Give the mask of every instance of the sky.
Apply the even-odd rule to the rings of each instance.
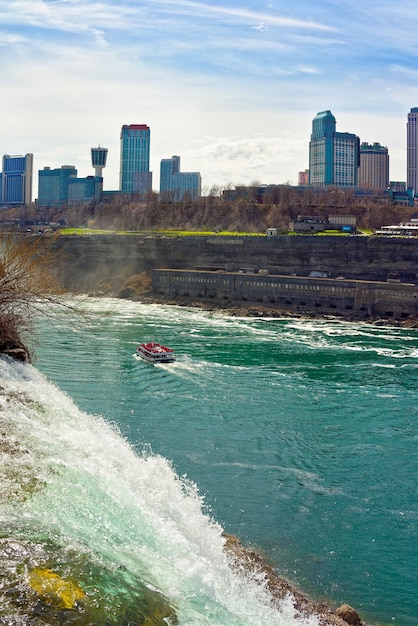
[[[37,192],[38,170],[74,164],[80,177],[93,174],[89,149],[99,145],[108,148],[107,165],[103,173],[105,190],[119,189],[120,131],[122,124],[147,124],[151,130],[151,164],[154,190],[158,191],[160,159],[180,155],[182,172],[201,171],[204,194],[214,187],[224,188],[242,184],[297,184],[298,172],[308,168],[309,142],[313,119],[318,111],[331,110],[337,120],[337,131],[354,133],[364,141],[389,147],[391,180],[406,180],[406,114],[418,104],[418,19],[416,0],[362,0],[204,0],[0,0],[0,155],[34,154],[34,198]]]

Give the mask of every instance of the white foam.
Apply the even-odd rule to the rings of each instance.
[[[89,415],[79,410],[68,397],[49,382],[32,366],[0,358],[0,384],[2,388],[1,417],[2,432],[7,433],[0,462],[1,499],[0,512],[3,524],[30,539],[32,533],[82,548],[128,570],[151,586],[157,587],[173,602],[182,625],[235,626],[290,626],[294,624],[317,625],[317,618],[295,618],[291,599],[284,600],[280,608],[272,606],[271,599],[264,586],[233,571],[223,548],[222,528],[204,512],[204,503],[194,484],[176,475],[167,459],[148,453],[139,456],[113,427],[100,417]]]

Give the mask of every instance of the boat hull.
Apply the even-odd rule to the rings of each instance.
[[[177,359],[173,356],[169,357],[157,356],[155,357],[144,354],[137,350],[136,354],[141,358],[146,361],[150,363],[171,363],[175,361]]]
[[[136,354],[141,358],[146,361],[150,363],[170,363],[175,362],[176,358],[172,349],[161,345],[155,342],[150,342],[146,344],[140,344],[136,349]]]

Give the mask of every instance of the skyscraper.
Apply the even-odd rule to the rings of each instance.
[[[311,139],[309,146],[309,183],[314,186],[334,185],[334,137],[336,129],[336,121],[330,110],[317,113],[313,121]]]
[[[2,172],[0,175],[0,204],[7,205],[26,205],[31,204],[32,200],[33,155],[34,154],[27,154],[24,156],[21,155],[17,156],[4,155],[2,162]]]
[[[165,194],[172,191],[172,176],[180,171],[180,156],[174,156],[170,159],[162,159],[160,163],[160,194],[164,195]]]
[[[418,195],[418,107],[413,107],[408,114],[407,129],[407,188],[412,189],[414,195]]]
[[[309,146],[309,183],[313,186],[325,186],[329,185],[357,187],[360,151],[359,146],[359,139],[355,134],[336,132],[336,120],[330,110],[317,113],[313,121],[311,139]]]
[[[160,165],[160,193],[163,200],[179,201],[183,199],[188,195],[191,200],[196,200],[201,194],[201,176],[199,172],[180,172],[180,156],[174,156],[170,159],[162,159]]]
[[[360,146],[359,186],[383,190],[388,188],[389,184],[389,159],[388,148],[382,146],[377,142],[370,145],[366,142],[362,142]]]
[[[152,174],[149,170],[150,152],[150,128],[144,124],[122,125],[120,137],[121,142],[120,163],[120,191],[127,193],[135,193],[146,194],[152,191]]]

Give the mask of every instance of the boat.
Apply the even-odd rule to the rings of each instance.
[[[136,347],[136,353],[138,356],[151,363],[170,363],[176,360],[173,349],[168,347],[164,346],[157,342],[151,341],[152,342],[142,343]]]

